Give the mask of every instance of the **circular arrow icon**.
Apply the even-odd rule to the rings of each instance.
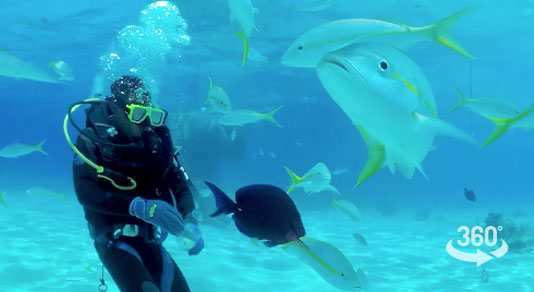
[[[492,259],[494,258],[479,249],[477,249],[476,253],[468,253],[457,250],[452,244],[452,239],[446,244],[446,250],[448,254],[457,259],[468,262],[473,262],[477,263],[477,268]],[[503,245],[498,249],[494,251],[489,252],[494,256],[499,258],[503,256],[507,253],[508,249],[508,245],[505,241],[501,239]]]

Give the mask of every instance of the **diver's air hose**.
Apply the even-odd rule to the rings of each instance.
[[[83,153],[81,153],[73,143],[68,132],[68,122],[71,118],[71,114],[75,111],[83,104],[91,102],[100,101],[99,99],[95,98],[91,99],[87,99],[82,103],[77,103],[70,107],[68,114],[65,116],[63,124],[63,128],[64,134],[68,144],[75,153],[76,154],[85,162],[92,167],[98,172],[96,173],[101,173],[105,170],[104,169],[103,167],[98,165],[92,161],[87,158]],[[77,126],[76,124],[75,127],[79,130],[80,130]]]
[[[95,169],[97,173],[97,177],[102,178],[107,180],[116,188],[120,190],[131,190],[135,189],[137,185],[136,181],[129,177],[125,176],[123,177],[129,180],[130,185],[121,185],[116,183],[114,179],[109,176],[113,175],[118,176],[124,176],[121,174],[119,174],[111,170],[106,169],[102,166],[98,165],[86,157],[73,143],[68,132],[68,121],[70,120],[73,125],[81,134],[98,143],[114,146],[124,147],[128,147],[129,145],[124,145],[109,143],[99,140],[95,139],[84,134],[80,128],[76,125],[72,119],[72,114],[81,106],[85,104],[93,104],[98,103],[103,101],[98,98],[92,98],[73,104],[70,108],[64,119],[63,126],[63,131],[67,142],[76,155],[77,155],[85,162],[90,166]]]

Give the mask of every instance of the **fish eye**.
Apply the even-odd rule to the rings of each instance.
[[[389,65],[387,61],[385,60],[381,60],[379,63],[379,67],[381,71],[386,71],[388,69]]]
[[[304,48],[304,47],[301,43],[297,48],[298,51],[302,51]]]

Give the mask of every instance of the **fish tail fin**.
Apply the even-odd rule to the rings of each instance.
[[[291,185],[288,190],[287,193],[289,194],[294,191],[297,187],[298,184],[304,180],[304,178],[302,177],[300,177],[294,172],[290,169],[288,167],[284,166],[284,167],[286,171],[290,177],[291,181]]]
[[[245,66],[248,54],[248,50],[249,46],[248,39],[244,31],[242,30],[240,30],[234,33],[243,40],[243,57],[241,66],[243,67]]]
[[[338,205],[338,201],[336,200],[334,198],[330,204],[330,206],[335,207]]]
[[[282,105],[267,113],[263,114],[261,114],[263,118],[281,128],[283,128],[283,126],[276,121],[274,117],[274,116],[280,109],[284,107],[283,105]]]
[[[3,206],[7,207],[7,204],[5,200],[6,191],[4,191],[0,193],[0,204],[5,205]]]
[[[433,41],[445,46],[471,59],[477,59],[469,53],[451,36],[451,32],[452,28],[458,20],[470,12],[474,9],[474,7],[470,7],[447,17],[431,25],[424,27],[424,30],[428,32]]]
[[[458,96],[458,102],[451,108],[447,111],[448,113],[452,112],[461,107],[467,103],[467,99],[463,93],[462,93],[460,89],[456,88],[455,89]]]
[[[232,201],[225,193],[216,186],[213,184],[206,181],[205,180],[205,184],[207,185],[214,195],[216,201],[216,205],[217,209],[214,213],[210,215],[210,217],[214,217],[219,215],[223,213],[225,214],[229,214],[234,213],[238,211],[237,204]]]
[[[534,104],[516,116],[511,118],[502,118],[485,116],[494,123],[495,126],[493,131],[489,138],[481,145],[481,149],[487,146],[507,131],[507,130],[513,123],[527,115],[532,113],[534,110]]]
[[[366,132],[361,126],[357,126],[357,127],[367,147],[368,153],[368,159],[363,169],[359,174],[357,182],[353,188],[357,188],[360,184],[371,176],[377,171],[382,168],[384,164],[386,153],[384,145],[377,141]]]
[[[35,147],[35,150],[42,153],[46,155],[48,155],[48,153],[44,151],[42,147],[43,145],[46,141],[46,139],[43,139],[42,141],[38,143]]]

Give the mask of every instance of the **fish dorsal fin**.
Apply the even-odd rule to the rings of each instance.
[[[212,78],[209,76],[208,75],[209,85],[209,89],[212,89],[214,85]]]
[[[361,126],[356,126],[360,133],[367,147],[368,153],[368,159],[363,169],[360,173],[355,188],[381,168],[383,167],[386,155],[385,147],[380,142],[376,140]]]

